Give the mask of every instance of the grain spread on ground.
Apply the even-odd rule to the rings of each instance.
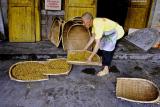
[[[44,73],[46,69],[45,65],[42,64],[37,62],[26,62],[24,63],[20,63],[15,65],[12,69],[11,76],[12,74],[13,78],[20,80],[27,80],[25,81],[30,80],[36,80],[47,79],[48,77],[43,75],[43,71]]]
[[[91,52],[87,51],[73,51],[69,52],[69,53],[67,57],[67,60],[70,61],[75,61],[86,62],[89,57],[91,54]],[[100,57],[99,59],[98,55],[94,55],[93,59],[92,57],[92,62],[100,62]]]
[[[44,80],[48,79],[48,75],[53,75],[68,74],[71,69],[72,66],[66,62],[66,59],[55,59],[53,60],[46,61],[43,63],[39,63],[38,61],[36,62],[24,62],[20,63],[22,62],[16,64],[12,66],[10,72],[10,76],[16,80],[29,81],[35,81]]]
[[[51,60],[46,63],[47,68],[48,68],[45,72],[44,74],[47,75],[61,74],[65,74],[70,71],[71,67],[71,65],[66,62],[66,59],[59,59],[57,60]]]

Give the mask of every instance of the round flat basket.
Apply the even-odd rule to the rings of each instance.
[[[93,57],[91,62],[87,62],[88,57],[91,55],[91,52],[86,50],[85,51],[81,50],[71,50],[73,51],[68,51],[67,58],[67,62],[71,64],[82,65],[101,65],[101,61],[99,56],[97,54]]]
[[[9,72],[9,78],[10,76],[11,80],[14,80],[20,82],[29,82],[42,81],[50,79],[47,77],[50,75],[65,75],[69,74],[70,70],[71,72],[72,65],[68,63],[67,63],[66,59],[62,58],[57,58],[59,59],[49,59],[46,61],[29,61],[19,62],[11,66]]]
[[[80,24],[75,24],[71,26],[68,31],[67,36],[67,42],[68,40],[67,46],[67,50],[83,50],[84,48],[87,44],[91,36],[90,32],[84,25]]]
[[[29,82],[42,81],[50,79],[48,77],[48,76],[43,75],[43,72],[45,72],[46,68],[44,64],[42,62],[38,61],[27,61],[23,62],[19,62],[11,66],[9,70],[9,76],[11,80],[14,80],[20,82]]]
[[[117,78],[116,93],[116,95],[117,97],[128,101],[142,103],[158,103],[160,100],[160,92],[158,88],[154,83],[150,81],[145,79],[135,78]]]
[[[49,40],[57,47],[59,46],[61,40],[61,36],[59,35],[61,35],[61,31],[62,21],[60,18],[54,18],[52,23],[49,36]]]

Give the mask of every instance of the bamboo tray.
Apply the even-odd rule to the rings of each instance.
[[[142,103],[159,103],[160,101],[160,92],[158,88],[154,83],[150,81],[145,79],[135,78],[117,78],[116,93],[117,98],[121,98],[121,99],[133,102]]]
[[[38,71],[40,72],[38,76],[41,76],[43,78],[36,78],[38,79],[34,78],[35,76],[35,75],[31,77],[30,77],[31,75],[29,75],[29,74],[29,73],[33,73],[30,71],[34,71],[35,67],[34,69],[29,67],[28,64],[31,63],[33,64],[34,62],[34,66],[36,64],[41,64],[39,65],[43,66],[43,62],[37,61],[26,61],[22,62],[19,62],[12,65],[9,70],[9,75],[10,79],[15,81],[22,82],[31,82],[42,81],[50,79],[48,77],[48,76],[43,75],[43,72],[42,74],[43,71]],[[28,72],[28,74],[27,74],[25,72],[24,75],[27,75],[28,75],[30,76],[28,78],[30,78],[30,79],[26,79],[16,78],[18,77],[14,76],[14,72],[17,72],[13,70],[18,66],[21,66],[21,68],[18,67],[17,70],[18,68],[19,72],[23,72],[24,70],[24,69],[29,71]],[[20,77],[23,76],[23,74],[22,74],[20,73],[19,75]],[[25,66],[26,68],[27,69],[24,68]],[[37,69],[36,72],[38,72]],[[46,69],[45,67],[44,70]],[[32,64],[31,66],[33,66]],[[38,69],[40,69],[39,67]],[[21,71],[22,69],[23,71]],[[30,70],[31,69],[33,70]]]
[[[59,59],[49,59],[46,61],[29,61],[19,62],[11,66],[9,70],[9,76],[11,80],[14,80],[20,82],[31,82],[40,81],[49,80],[48,76],[51,75],[65,75],[69,74],[70,70],[71,72],[72,65],[71,65],[67,63],[66,59],[62,58],[57,58]],[[40,76],[37,78],[35,77]],[[32,73],[35,72],[37,73]]]
[[[96,54],[92,59],[92,62],[87,62],[87,58],[91,55],[91,52],[86,50],[71,50],[73,51],[68,51],[67,58],[67,62],[71,64],[80,65],[96,65],[100,66],[101,65],[101,61],[100,57]]]

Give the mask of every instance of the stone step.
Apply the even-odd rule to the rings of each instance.
[[[18,60],[20,59],[25,60],[43,60],[56,58],[67,57],[67,52],[63,51],[62,47],[61,46],[57,48],[58,47],[56,47],[48,41],[40,41],[42,42],[34,43],[8,43],[10,42],[2,43],[0,45],[0,60],[11,60],[9,59]],[[146,52],[136,48],[131,45],[130,45],[125,42],[120,42],[122,43],[119,43],[118,47],[115,52],[114,57],[113,59],[116,60],[140,60],[160,60],[160,50],[158,49],[152,49]]]
[[[67,53],[62,53],[64,54],[0,54],[0,60],[43,60],[57,58],[65,58],[67,57]],[[115,52],[113,59],[114,60],[160,60],[160,54],[158,53],[145,53],[147,54],[141,53],[125,53]]]

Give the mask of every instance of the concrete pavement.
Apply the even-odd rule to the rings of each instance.
[[[0,72],[1,70],[0,77],[0,107],[159,107],[160,105],[156,104],[142,104],[130,102],[119,99],[117,99],[115,94],[116,82],[116,77],[131,77],[144,78],[152,81],[160,87],[160,62],[139,60],[114,60],[111,66],[116,66],[118,70],[116,71],[111,71],[109,75],[102,77],[96,77],[98,76],[83,73],[82,70],[89,68],[93,68],[97,72],[102,68],[95,66],[78,66],[74,65],[72,70],[69,75],[65,76],[50,76],[50,80],[40,82],[26,83],[22,83],[10,80],[8,76],[8,70],[11,65],[21,60],[7,60],[5,61],[0,61],[1,65],[0,66]]]
[[[98,77],[94,75],[88,74],[83,73],[82,71],[87,68],[91,68],[97,72],[101,69],[101,67],[93,66],[78,66],[74,65],[72,70],[69,75],[59,76],[50,76],[50,80],[40,82],[26,83],[22,83],[10,80],[8,73],[9,67],[13,64],[20,61],[29,60],[45,60],[51,58],[64,57],[68,54],[61,49],[57,48],[47,41],[41,41],[43,42],[35,43],[0,43],[0,103],[0,107],[159,107],[160,105],[156,104],[142,104],[130,102],[119,99],[117,99],[115,94],[116,82],[116,77],[131,77],[142,78],[150,80],[154,82],[160,89],[160,50],[152,49],[147,52],[144,52],[132,46],[125,42],[118,45],[112,64],[112,66],[116,66],[117,70],[112,70],[109,75],[102,77]]]

